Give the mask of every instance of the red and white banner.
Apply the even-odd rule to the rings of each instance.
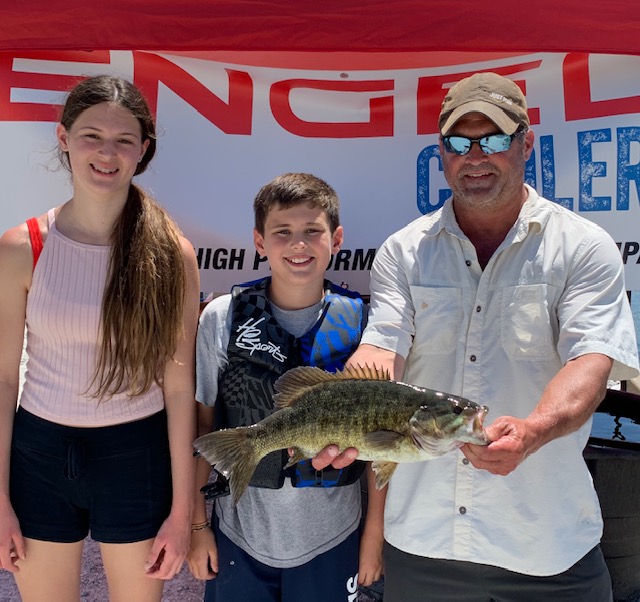
[[[528,166],[527,180],[544,196],[603,226],[618,243],[625,263],[628,290],[640,290],[640,56],[557,53],[522,54],[438,53],[365,53],[296,55],[283,53],[175,53],[99,50],[91,52],[68,51],[0,52],[0,133],[4,142],[2,166],[3,198],[0,226],[2,231],[69,198],[69,174],[57,167],[54,128],[65,93],[80,76],[113,72],[133,80],[143,89],[158,119],[158,153],[140,182],[171,212],[195,247],[199,259],[203,294],[225,292],[235,283],[268,274],[268,266],[257,258],[252,244],[252,200],[260,187],[278,174],[293,171],[313,172],[331,184],[341,197],[345,245],[330,267],[329,278],[368,293],[368,272],[377,248],[388,235],[423,213],[439,207],[448,194],[438,154],[437,116],[445,91],[458,80],[476,71],[492,70],[514,79],[525,91],[536,140],[534,154]]]

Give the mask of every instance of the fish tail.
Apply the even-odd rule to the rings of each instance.
[[[220,472],[228,478],[231,494],[235,505],[246,489],[261,457],[257,451],[254,443],[255,439],[250,434],[251,429],[243,427],[212,432],[196,439],[193,444],[196,451]]]

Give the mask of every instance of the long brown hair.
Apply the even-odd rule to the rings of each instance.
[[[125,389],[133,396],[147,392],[154,382],[161,386],[164,364],[172,359],[182,333],[182,318],[185,302],[186,277],[178,227],[163,208],[137,186],[131,183],[127,200],[111,234],[111,253],[108,275],[102,302],[101,319],[101,333],[94,377],[90,387],[95,387],[94,397],[107,398]],[[136,170],[136,175],[143,172],[156,152],[156,137],[154,120],[146,101],[138,88],[124,78],[102,75],[83,80],[70,93],[64,106],[60,122],[68,131],[83,110],[104,102],[116,104],[130,111],[140,124],[142,141],[149,140],[149,145]],[[64,165],[71,169],[67,153],[62,153],[61,158]]]

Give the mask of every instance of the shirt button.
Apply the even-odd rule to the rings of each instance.
[[[465,262],[467,266],[471,266],[472,262],[470,260],[466,260]]]
[[[480,312],[481,311],[481,307],[479,304],[476,308],[476,312]]]
[[[476,355],[471,355],[470,358],[469,358],[471,362],[475,362],[477,358],[476,359]]]
[[[467,459],[466,457],[462,459],[462,463],[465,465],[468,465],[470,463],[468,459],[468,457]]]
[[[461,506],[459,509],[459,513],[463,515],[466,514],[467,510],[464,506]]]

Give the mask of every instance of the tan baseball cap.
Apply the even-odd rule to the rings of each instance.
[[[485,72],[475,74],[459,81],[449,91],[445,97],[439,118],[439,126],[442,136],[446,135],[456,122],[465,115],[472,112],[478,112],[486,116],[498,126],[503,133],[511,135],[521,126],[529,127],[529,120],[525,98],[519,86],[509,79],[492,72]]]

